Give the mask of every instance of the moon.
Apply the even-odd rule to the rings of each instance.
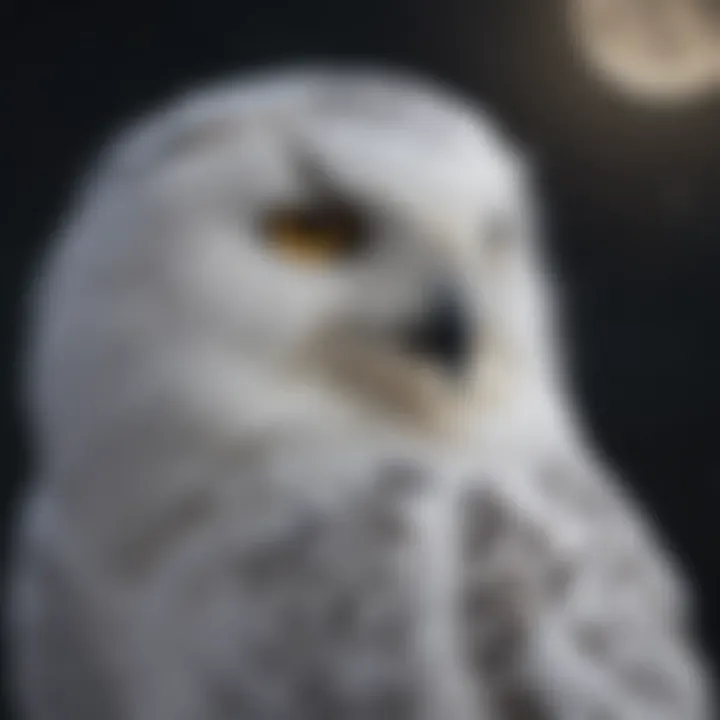
[[[625,93],[641,99],[660,102],[684,102],[716,92],[720,87],[720,23],[709,8],[709,0],[567,0],[572,37],[585,60],[603,78]]]

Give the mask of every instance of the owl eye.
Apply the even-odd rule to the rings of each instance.
[[[365,248],[367,236],[365,224],[359,213],[348,207],[342,206],[318,206],[314,207],[290,208],[276,209],[267,214],[264,219],[263,234],[270,249],[285,261],[303,265],[322,266],[336,263],[354,258]]]

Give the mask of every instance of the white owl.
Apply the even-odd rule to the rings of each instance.
[[[440,88],[380,71],[316,69],[266,73],[191,94],[141,121],[109,148],[67,219],[38,290],[29,361],[29,409],[35,468],[16,542],[10,622],[13,675],[23,718],[45,720],[710,720],[704,662],[692,642],[687,592],[652,532],[581,436],[564,390],[528,172],[514,149],[482,113]]]

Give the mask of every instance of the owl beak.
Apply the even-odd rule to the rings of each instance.
[[[475,344],[476,330],[472,312],[459,289],[451,284],[442,284],[433,289],[427,298],[420,316],[403,333],[403,345],[405,349],[422,359],[431,361],[453,376],[460,375],[466,368],[472,356]]]

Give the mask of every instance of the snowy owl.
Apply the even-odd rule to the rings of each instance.
[[[10,619],[12,678],[23,718],[40,720],[709,720],[711,712],[704,660],[694,644],[689,592],[651,527],[582,435],[564,387],[551,284],[541,249],[531,173],[512,143],[478,108],[433,83],[372,69],[300,69],[262,73],[191,92],[140,119],[109,145],[67,215],[37,287],[29,344],[27,405],[35,463],[15,542]]]

